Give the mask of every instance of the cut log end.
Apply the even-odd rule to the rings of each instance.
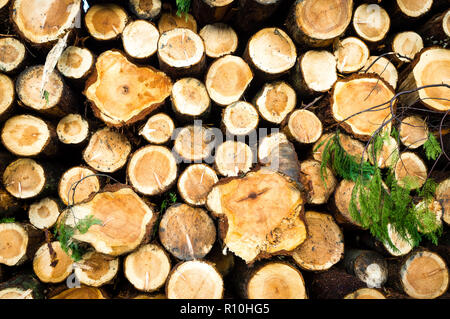
[[[376,289],[370,288],[361,288],[356,291],[345,296],[344,299],[386,299],[386,297],[380,292]]]
[[[408,240],[402,237],[395,229],[391,224],[388,224],[388,235],[392,243],[392,246],[388,243],[383,243],[384,246],[389,253],[393,256],[402,256],[408,254],[413,248],[412,244],[411,246],[410,240]]]
[[[182,117],[191,119],[203,116],[209,111],[211,102],[208,93],[204,84],[200,81],[198,79],[189,77],[178,80],[173,86],[171,96],[172,106],[175,113]]]
[[[284,129],[288,136],[292,138],[293,140],[302,144],[308,144],[315,143],[322,135],[323,128],[322,123],[319,119],[313,112],[302,109],[293,111],[289,116],[288,122]]]
[[[89,9],[85,16],[85,24],[89,33],[94,39],[102,41],[111,40],[116,39],[123,31],[129,19],[125,10],[116,4],[108,3],[110,4],[97,4],[89,8]]]
[[[406,188],[415,189],[422,187],[426,180],[427,176],[427,168],[422,160],[415,154],[411,152],[405,152],[401,154],[400,153],[400,157],[395,166],[394,171],[395,177],[399,186]]]
[[[320,271],[329,269],[335,264],[340,261],[344,253],[344,239],[342,231],[330,215],[311,211],[305,212],[305,219],[308,232],[308,238],[298,247],[291,253],[294,260],[301,268],[312,271]]]
[[[205,52],[208,57],[213,58],[219,58],[228,54],[232,54],[236,51],[238,44],[238,37],[235,31],[229,26],[223,23],[207,24],[200,30],[199,35],[203,39],[205,46]]]
[[[252,131],[256,130],[259,122],[258,112],[252,104],[242,101],[238,101],[238,102],[231,104],[225,108],[223,112],[222,121],[224,125],[227,132],[233,135],[240,136],[249,135]]]
[[[7,191],[13,196],[20,199],[32,198],[41,193],[46,183],[46,178],[43,167],[38,163],[31,159],[26,159],[22,158],[15,161],[8,165],[3,174],[3,182]]]
[[[262,168],[256,171],[251,172],[242,178],[231,178],[214,186],[207,199],[207,208],[220,218],[220,226],[225,229],[221,234],[224,243],[229,249],[248,263],[255,261],[255,259],[275,254],[293,250],[306,239],[306,227],[299,217],[303,210],[304,202],[301,193],[294,182],[278,173],[268,169]],[[276,200],[282,194],[284,201]],[[256,213],[248,215],[249,210]]]
[[[62,143],[71,145],[75,145],[79,144],[83,142],[88,138],[89,132],[89,124],[81,115],[77,114],[68,114],[59,121],[56,130],[59,139]]]
[[[211,99],[218,104],[222,106],[229,105],[239,100],[249,85],[253,78],[253,74],[250,68],[242,58],[236,56],[228,55],[214,61],[211,65],[206,76],[205,84]]]
[[[440,202],[443,210],[443,216],[442,218],[444,222],[448,225],[450,225],[450,178],[447,178],[447,179],[439,183],[436,189],[435,195],[436,199]]]
[[[297,97],[293,88],[285,82],[276,82],[265,84],[263,87],[255,97],[254,104],[263,118],[269,122],[277,124],[280,124],[289,113],[295,108],[297,101]]]
[[[7,76],[6,75],[0,74],[0,115],[7,114],[7,113],[12,107],[14,103],[15,99],[15,95],[14,84],[12,80]]]
[[[376,252],[368,250],[347,249],[345,253],[344,260],[343,262],[346,268],[348,273],[354,275],[363,282],[370,288],[381,288],[386,282],[388,278],[388,265],[383,256]]]
[[[151,23],[144,20],[137,20],[128,24],[123,31],[122,36],[122,41],[125,52],[132,58],[140,60],[147,59],[154,55],[158,48],[158,42],[160,35],[158,30],[155,25]]]
[[[314,94],[329,91],[337,80],[336,64],[336,60],[333,54],[327,51],[319,51],[311,50],[306,52],[303,56],[299,58],[299,65],[302,81],[300,90],[310,94]]]
[[[68,169],[62,176],[59,183],[58,189],[58,193],[61,200],[65,205],[71,205],[79,203],[87,199],[93,193],[97,193],[100,189],[100,182],[99,177],[95,176],[95,171],[81,166],[79,166]]]
[[[52,133],[55,134],[43,119],[30,115],[18,115],[8,119],[3,128],[1,134],[1,139],[4,146],[12,153],[18,156],[35,156],[41,154],[51,142]]]
[[[78,300],[97,299],[106,299],[103,293],[100,289],[94,287],[90,287],[82,286],[78,288],[70,288],[51,298],[52,299],[74,299]]]
[[[150,117],[140,131],[139,135],[143,136],[149,143],[156,144],[164,144],[168,142],[171,138],[175,129],[175,125],[172,119],[167,115],[163,113],[159,113]]]
[[[164,193],[167,190],[174,184],[177,177],[177,163],[175,157],[168,148],[161,146],[156,146],[150,145],[140,149],[131,155],[127,169],[127,175],[132,186],[140,193],[146,195],[155,195]]]
[[[418,230],[420,232],[426,234],[431,232],[438,231],[438,229],[442,227],[442,222],[443,210],[442,206],[439,201],[433,199],[429,200],[422,200],[418,202],[415,206],[415,211],[418,212],[416,217],[417,217],[419,221]],[[425,224],[425,221],[423,219],[423,214],[426,212],[430,212],[435,215],[435,220],[433,224]]]
[[[357,7],[354,13],[353,18],[353,26],[355,30],[359,37],[366,41],[370,43],[375,43],[383,40],[386,36],[390,28],[391,24],[390,18],[388,14],[385,9],[376,4],[369,4],[365,3]],[[374,17],[376,11],[376,19]]]
[[[23,43],[16,39],[11,37],[6,37],[4,38],[0,38],[0,71],[6,73],[10,73],[15,72],[18,68],[22,66],[26,56],[26,49]]]
[[[229,177],[233,176],[237,176],[243,173],[247,173],[251,168],[253,164],[253,154],[251,148],[246,144],[242,142],[230,141],[226,141],[217,148],[215,155],[215,166],[218,173],[223,176]]]
[[[7,300],[14,299],[34,299],[33,297],[32,290],[26,290],[19,288],[14,287],[12,288],[8,288],[0,290],[0,299],[9,299]]]
[[[159,227],[159,237],[161,242],[166,249],[168,251],[177,258],[183,260],[187,260],[200,259],[206,256],[212,248],[216,238],[216,229],[212,220],[204,209],[191,207],[185,204],[179,204],[169,207],[161,220]]]
[[[440,256],[433,252],[419,250],[410,255],[403,264],[400,270],[400,278],[404,291],[411,297],[419,299],[433,299],[438,297],[447,291],[449,283],[449,272],[445,262]],[[422,278],[428,278],[425,280]]]
[[[67,78],[76,80],[81,79],[85,79],[89,74],[92,70],[94,65],[94,57],[92,53],[87,49],[74,46],[68,46],[63,52],[59,58],[57,64],[57,68],[60,73]]]
[[[55,255],[53,260],[50,250],[49,244],[45,243],[38,249],[33,260],[33,269],[35,273],[42,282],[49,283],[58,283],[64,281],[72,272],[73,268],[73,264],[72,260],[69,255],[62,250],[61,246],[59,241],[55,241],[50,243],[50,244]],[[57,261],[56,266],[52,267],[52,261]]]
[[[188,162],[194,162],[203,160],[209,157],[211,153],[212,149],[214,145],[213,132],[211,129],[202,126],[196,125],[191,125],[185,127],[181,129],[176,138],[174,144],[174,149],[181,158]]]
[[[425,120],[418,116],[410,116],[403,119],[400,124],[399,129],[399,137],[402,143],[410,149],[416,149],[424,144],[428,139],[428,133],[429,135],[428,127]]]
[[[12,8],[12,13],[11,18],[20,35],[30,42],[37,45],[46,44],[55,41],[71,29],[76,16],[81,12],[81,0],[72,0],[60,2],[54,5],[53,3],[45,3],[44,5],[40,2],[21,0],[13,1]]]
[[[337,181],[332,171],[327,166],[326,172],[323,176],[324,180],[322,180],[321,171],[321,163],[315,160],[311,159],[302,162],[300,166],[301,172],[304,175],[301,179],[307,190],[307,202],[310,204],[325,204],[335,189],[337,184]]]
[[[94,133],[90,139],[88,145],[83,153],[83,158],[86,163],[95,170],[102,172],[115,172],[124,166],[131,151],[131,143],[121,134],[108,128],[103,128]]]
[[[160,18],[158,22],[158,27],[160,34],[162,34],[168,31],[172,30],[176,28],[186,28],[191,30],[197,34],[197,23],[194,17],[189,13],[178,16],[175,11],[171,13],[163,13]]]
[[[156,19],[160,14],[161,12],[162,4],[161,0],[130,0],[129,3],[130,9],[139,19],[152,20]]]
[[[166,284],[166,294],[168,299],[222,299],[224,291],[224,286],[222,278],[216,269],[209,263],[202,261],[188,261],[178,265],[178,266],[173,269]]]
[[[28,242],[29,238],[27,232],[20,224],[16,223],[0,223],[0,264],[4,264],[8,266],[14,266],[20,263],[26,255]]]
[[[91,251],[83,255],[82,259],[75,264],[75,269],[74,273],[81,284],[83,284],[94,287],[99,287],[112,281],[117,274],[119,267],[119,259],[111,257],[95,252]]]
[[[336,208],[337,212],[336,219],[338,223],[343,224],[348,224],[359,227],[362,226],[358,222],[353,219],[350,213],[349,208],[352,197],[353,189],[356,184],[352,181],[346,180],[342,180],[337,187],[334,196],[334,204]]]
[[[258,146],[258,161],[262,164],[268,164],[269,162],[271,153],[277,148],[280,144],[289,142],[285,134],[283,133],[273,133],[263,138],[260,142]]]
[[[399,157],[399,147],[397,141],[394,137],[389,136],[389,137],[383,140],[383,144],[378,154],[373,154],[373,144],[370,144],[368,151],[368,156],[371,164],[374,166],[376,157],[377,161],[376,165],[382,169],[389,167],[392,167],[397,161]]]
[[[409,31],[403,32],[397,34],[394,38],[392,44],[392,50],[400,55],[398,59],[403,62],[409,62],[414,58],[416,54],[422,50],[424,46],[423,41],[421,36],[415,32]]]
[[[421,1],[413,0],[396,0],[398,8],[399,8],[402,13],[408,17],[415,18],[417,18],[423,15],[428,12],[431,8],[433,3],[433,0],[425,0]]]
[[[30,223],[39,229],[50,228],[56,223],[58,218],[60,214],[60,209],[58,203],[55,199],[49,198],[48,197],[41,200],[30,205],[28,212]]]
[[[86,88],[84,93],[91,102],[95,115],[108,124],[115,126],[121,126],[133,123],[141,119],[161,105],[170,94],[172,87],[171,79],[164,73],[156,70],[151,67],[140,67],[130,62],[121,52],[114,50],[109,50],[101,54],[98,58],[96,64],[96,70],[86,82]]]
[[[294,267],[286,263],[278,262],[269,262],[254,272],[247,284],[246,294],[249,299],[307,299],[307,295],[304,280],[301,273]]]
[[[338,42],[336,46],[336,50],[334,52],[337,62],[337,68],[339,72],[344,73],[352,73],[357,71],[361,69],[366,63],[370,55],[369,49],[365,43],[359,39],[355,37],[348,37]]]
[[[185,202],[191,205],[198,206],[204,205],[208,194],[212,188],[214,184],[218,182],[218,178],[216,173],[213,169],[208,166],[204,164],[193,164],[188,166],[184,172],[180,176],[178,180],[178,190],[181,196]]]
[[[371,56],[367,61],[362,71],[360,72],[369,73],[374,73],[380,76],[386,81],[396,90],[398,79],[398,74],[397,70],[393,64],[385,57]]]
[[[352,138],[346,134],[340,133],[339,136],[339,140],[340,144],[345,151],[351,156],[353,156],[354,160],[358,163],[360,163],[362,159],[367,160],[367,152],[365,152],[363,157],[364,148],[364,144],[357,140]],[[323,152],[327,144],[334,134],[330,133],[322,135],[322,137],[314,144],[313,151],[313,158],[321,163],[322,160]]]

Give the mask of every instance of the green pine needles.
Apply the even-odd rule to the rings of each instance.
[[[187,20],[187,13],[188,13],[190,8],[191,0],[176,0],[177,10],[177,15],[180,16],[184,13]]]
[[[13,217],[6,217],[1,219],[0,218],[0,223],[13,223],[15,222],[15,218]]]
[[[406,187],[400,187],[390,167],[385,173],[378,167],[348,154],[340,144],[339,131],[327,140],[322,154],[321,177],[325,182],[326,166],[330,166],[339,177],[355,182],[349,207],[351,217],[364,228],[369,230],[372,235],[382,242],[390,246],[395,251],[399,251],[392,242],[388,230],[389,224],[402,238],[410,243],[413,247],[419,245],[422,237],[426,237],[436,244],[438,239],[442,232],[442,227],[429,207],[433,200],[436,184],[432,179],[428,179],[424,185],[415,193],[421,201],[416,205],[413,193],[415,181],[406,179],[402,181]],[[376,163],[384,142],[391,135],[387,132],[375,135],[368,149]]]
[[[424,150],[425,150],[425,154],[428,160],[436,160],[442,152],[442,150],[439,143],[436,138],[432,133],[431,134],[430,132],[427,140],[423,146]]]

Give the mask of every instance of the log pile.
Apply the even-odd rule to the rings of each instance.
[[[450,7],[445,1],[261,0],[136,0],[106,1],[56,0],[50,1],[0,0],[0,299],[160,299],[245,298],[340,299],[449,298],[450,236]]]

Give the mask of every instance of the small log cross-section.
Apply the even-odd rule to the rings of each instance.
[[[125,52],[132,58],[142,61],[148,59],[155,54],[158,48],[158,42],[160,35],[158,30],[155,25],[151,23],[144,20],[137,20],[128,24],[123,31],[122,36],[122,41]]]
[[[301,180],[306,189],[307,195],[307,202],[310,204],[325,204],[335,189],[337,184],[337,181],[332,171],[327,167],[326,172],[323,177],[325,179],[322,179],[321,172],[321,163],[313,159],[309,159],[311,160],[306,160],[301,163],[300,168],[302,175]]]
[[[3,184],[5,185],[5,189],[13,196],[20,199],[32,198],[42,193],[49,182],[55,182],[53,181],[48,181],[47,178],[46,173],[41,165],[32,159],[21,158],[8,165],[3,174]]]
[[[98,252],[113,256],[117,256],[132,251],[145,241],[150,232],[154,222],[155,213],[153,209],[130,188],[124,185],[116,184],[107,186],[88,201],[74,206],[65,217],[64,223],[73,227],[76,221],[91,215],[102,222],[102,225],[92,225],[84,235],[76,231],[73,239],[91,244]]]
[[[249,264],[257,259],[293,250],[306,239],[306,229],[301,217],[302,217],[304,201],[296,183],[279,173],[261,167],[241,178],[230,178],[216,184],[208,195],[207,208],[220,218],[219,227],[219,232],[224,244],[233,252]],[[281,196],[283,201],[275,200]]]
[[[186,162],[190,163],[207,159],[210,155],[215,143],[214,138],[214,133],[212,129],[208,128],[198,125],[191,125],[185,127],[181,129],[175,139],[173,148],[178,155]]]
[[[183,78],[175,82],[172,88],[171,98],[172,108],[176,115],[182,120],[189,120],[206,116],[210,110],[211,102],[205,86],[202,82],[195,78],[187,77],[189,78]]]
[[[10,113],[15,103],[15,97],[14,82],[7,76],[3,74],[0,74],[0,120],[5,120]]]
[[[418,54],[412,64],[412,70],[402,82],[399,86],[400,91],[416,90],[420,87],[428,85],[445,84],[450,85],[450,49],[446,49],[439,47],[431,47],[423,50]],[[423,105],[432,110],[443,112],[450,110],[450,100],[449,102],[450,90],[448,87],[428,87],[430,88],[421,89],[410,94],[406,94],[399,97],[401,103],[405,105],[413,105],[419,100]]]
[[[19,266],[27,261],[32,260],[35,253],[38,248],[40,243],[43,238],[43,233],[39,230],[30,224],[10,223],[0,223],[0,264],[4,264],[8,266]]]
[[[185,204],[176,204],[168,208],[161,220],[159,227],[159,237],[161,242],[166,249],[168,251],[177,258],[183,260],[201,259],[207,255],[212,248],[216,238],[216,229],[213,221],[204,209],[200,208],[194,208]]]
[[[358,38],[354,37],[349,37],[339,41],[335,46],[334,54],[336,58],[337,62],[337,68],[339,72],[344,73],[352,73],[357,71],[361,69],[366,63],[370,55],[369,49],[363,41]]]
[[[219,174],[226,177],[237,176],[243,173],[247,173],[251,168],[253,164],[253,153],[251,148],[246,144],[242,142],[229,140],[223,143],[217,147],[214,160],[215,162],[214,166]]]
[[[185,170],[180,176],[178,180],[178,191],[183,200],[187,203],[194,206],[200,206],[205,204],[208,193],[210,192],[214,184],[218,182],[218,178],[216,172],[212,168],[205,164],[193,164],[188,166]]]
[[[390,17],[384,8],[376,4],[370,4],[364,3],[357,7],[354,13],[353,18],[353,27],[357,35],[368,44],[376,44],[382,41],[386,37],[391,25]]]
[[[447,178],[447,179],[439,183],[436,189],[435,197],[441,204],[443,211],[443,216],[442,218],[444,222],[448,225],[450,225],[450,178]]]
[[[130,183],[136,191],[144,195],[155,195],[164,193],[167,190],[174,184],[177,177],[177,163],[175,157],[169,149],[163,146],[148,145],[140,149],[131,155],[127,169],[127,173]]]
[[[182,262],[173,268],[166,283],[166,295],[168,299],[219,299],[223,298],[224,290],[224,285],[223,280],[220,274],[214,266],[207,262],[198,260]]]
[[[170,79],[166,74],[151,67],[140,67],[130,62],[121,52],[114,50],[110,50],[104,52],[99,56],[95,65],[95,70],[86,82],[85,95],[90,102],[95,115],[109,125],[118,126],[128,125],[142,119],[164,102],[169,95],[172,88],[172,83]]]
[[[428,127],[425,120],[420,117],[416,116],[410,116],[403,119],[400,124],[399,129],[399,137],[401,142],[410,149],[416,149],[424,144],[428,139]]]
[[[79,145],[87,140],[89,133],[89,124],[80,114],[76,114],[68,114],[59,121],[57,126],[56,131],[58,138],[62,143],[70,145]]]
[[[101,186],[99,177],[95,176],[95,172],[87,167],[77,166],[71,168],[65,172],[63,174],[59,182],[58,189],[58,193],[61,200],[65,205],[71,205],[79,203],[87,199],[91,194],[99,191]]]
[[[227,55],[214,61],[211,65],[206,75],[205,84],[211,99],[219,105],[224,106],[231,104],[239,100],[249,85],[253,78],[253,74],[250,68],[244,60],[237,56]]]
[[[414,58],[416,54],[422,50],[424,46],[422,38],[418,33],[411,31],[405,31],[407,32],[402,32],[395,35],[392,41],[392,51],[402,56],[395,56],[399,61],[404,62],[409,62]]]
[[[50,243],[44,243],[37,251],[33,260],[33,269],[37,277],[44,283],[58,283],[63,281],[73,272],[73,262],[70,256],[62,249],[59,241],[54,241]],[[55,261],[56,265],[51,263]]]
[[[172,136],[175,128],[175,125],[173,121],[167,114],[163,113],[158,113],[148,118],[147,122],[144,125],[139,132],[139,136],[140,135],[146,139],[149,143],[154,144],[164,144],[168,142]]]
[[[361,71],[361,73],[374,73],[380,76],[386,81],[395,89],[397,88],[398,74],[397,70],[393,64],[387,58],[383,57],[374,56],[370,56],[367,61],[365,65]]]
[[[356,291],[345,296],[344,299],[386,299],[386,297],[380,292],[376,289],[370,288],[363,288],[356,290]]]
[[[60,73],[64,76],[69,79],[78,80],[85,80],[93,69],[94,63],[94,57],[90,50],[84,48],[73,46],[68,46],[63,52],[59,58],[57,64],[57,68]]]
[[[161,12],[162,4],[161,0],[130,0],[129,3],[130,10],[140,19],[151,20],[155,20],[159,16]]]
[[[361,75],[353,75],[345,79],[337,81],[333,88],[330,100],[331,111],[335,120],[342,125],[345,130],[356,137],[365,140],[369,140],[372,135],[383,123],[387,123],[384,128],[389,130],[391,126],[390,120],[392,116],[389,101],[394,97],[395,93],[392,87],[386,82],[378,76],[373,74]],[[396,102],[395,100],[391,106],[395,111]]]
[[[23,43],[16,39],[11,37],[6,37],[4,38],[0,38],[0,71],[7,74],[14,73],[23,66],[26,55],[26,49]]]
[[[347,249],[344,258],[344,265],[349,273],[358,277],[362,281],[366,283],[369,288],[381,288],[388,279],[388,265],[385,259],[379,254],[373,251]]]
[[[340,36],[344,33],[351,21],[353,6],[353,0],[298,0],[293,5],[288,15],[286,22],[287,29],[291,36],[299,45],[315,47],[326,47],[330,45],[334,39]]]
[[[308,232],[308,238],[292,252],[292,256],[295,262],[303,269],[311,271],[321,271],[329,269],[335,264],[340,261],[344,254],[344,239],[342,231],[330,215],[311,211],[305,212],[305,219]]]
[[[99,287],[112,281],[117,274],[119,267],[119,259],[92,251],[91,251],[84,254],[81,260],[74,265],[74,272],[77,278],[80,282],[82,284],[95,287]]]
[[[56,223],[58,218],[60,214],[60,208],[58,202],[54,199],[46,197],[41,200],[30,205],[28,212],[30,223],[34,226],[40,229],[48,228],[49,229]]]
[[[203,39],[205,46],[205,50],[206,56],[213,59],[221,57],[229,54],[233,54],[236,50],[238,46],[238,37],[235,31],[229,26],[223,23],[217,23],[213,24],[206,25],[200,30],[199,35]]]
[[[128,16],[125,10],[121,7],[112,3],[107,3],[103,4],[97,4],[89,8],[88,13],[84,16],[86,28],[90,35],[95,39],[101,41],[113,40],[119,37],[128,22]]]
[[[414,153],[410,152],[405,152],[400,154],[400,156],[394,168],[394,174],[396,179],[399,186],[414,189],[420,188],[425,183],[427,176],[427,168],[421,158]]]
[[[259,122],[259,118],[258,113],[254,106],[248,102],[242,101],[238,101],[228,106],[223,110],[222,115],[222,123],[225,129],[226,133],[238,136],[243,136],[249,134],[254,130],[256,130]]]
[[[171,269],[170,259],[167,253],[157,244],[149,244],[141,247],[137,250],[126,257],[124,263],[124,273],[126,277],[132,284],[135,288],[141,291],[150,292],[157,290],[164,285]]]
[[[323,126],[321,122],[317,116],[312,112],[308,110],[302,109],[297,109],[291,113],[287,118],[286,122],[283,126],[283,131],[289,139],[302,144],[310,144],[314,143],[322,136]]]

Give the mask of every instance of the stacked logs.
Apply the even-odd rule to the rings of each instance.
[[[344,298],[348,299],[437,298],[448,296],[449,275],[450,187],[448,146],[450,98],[450,9],[442,1],[263,0],[193,0],[191,12],[178,14],[175,1],[144,0],[110,1],[53,0],[57,5],[25,0],[0,0],[0,141],[0,299],[213,298]],[[340,127],[339,144],[348,156],[392,171],[401,188],[406,177],[419,189],[431,175],[438,182],[431,207],[443,229],[443,239],[437,247],[424,240],[421,247],[414,247],[393,227],[387,226],[393,247],[377,240],[351,214],[350,207],[355,181],[341,178],[332,165],[326,165],[326,144]],[[377,163],[366,147],[381,127],[399,134],[385,140]],[[429,160],[422,148],[433,134],[444,151],[436,162]]]

